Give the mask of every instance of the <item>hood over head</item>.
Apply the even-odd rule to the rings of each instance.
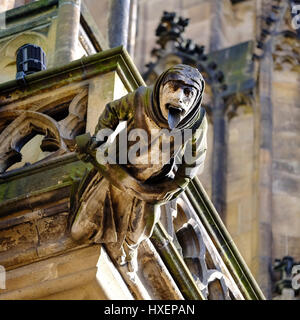
[[[152,96],[152,106],[153,107],[149,106],[148,112],[151,117],[159,126],[164,127],[169,127],[167,119],[163,115],[160,106],[160,88],[169,81],[180,81],[197,89],[197,93],[196,97],[192,106],[184,118],[180,121],[176,127],[176,129],[182,129],[191,128],[195,122],[199,119],[200,115],[202,98],[203,98],[204,84],[205,86],[204,80],[201,74],[197,69],[187,65],[182,64],[178,64],[170,68],[161,74],[154,84]]]

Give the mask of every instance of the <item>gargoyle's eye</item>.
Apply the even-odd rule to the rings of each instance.
[[[188,96],[192,96],[193,95],[193,91],[189,88],[185,88],[184,90],[184,94],[188,97]]]

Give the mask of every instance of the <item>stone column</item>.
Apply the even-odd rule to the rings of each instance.
[[[122,45],[127,48],[128,34],[129,22],[130,4],[130,0],[111,0],[110,3],[109,17],[108,26],[108,31],[109,45],[111,48],[116,47]]]
[[[76,52],[78,45],[78,40],[80,21],[80,8],[81,0],[59,0],[59,6],[57,28],[56,34],[55,57],[55,65],[57,66],[66,64],[76,59]]]
[[[210,1],[211,5],[210,34],[210,40],[209,51],[212,52],[219,50],[222,48],[222,39],[223,33],[222,35],[223,30],[222,25],[222,17],[223,5],[223,1],[216,0],[212,0]]]
[[[257,259],[257,266],[256,279],[267,299],[272,298],[272,285],[270,273],[270,267],[272,264],[272,249],[273,245],[272,224],[273,200],[272,192],[273,182],[272,172],[273,158],[273,112],[272,93],[273,71],[273,36],[270,36],[264,43],[263,54],[257,64],[257,101],[255,109],[255,141],[256,161],[255,175],[257,180],[255,189],[256,191],[256,206],[258,230]],[[270,0],[264,0],[262,1],[257,1],[256,13],[257,17],[257,27],[256,34],[260,34],[266,23],[261,17],[266,17],[270,11]],[[272,26],[274,35],[277,32],[278,22],[276,22],[277,27]],[[279,21],[284,17],[282,16]]]
[[[127,48],[128,52],[130,55],[133,60],[134,55],[136,39],[137,22],[137,18],[138,4],[137,0],[131,0],[130,5],[130,12],[129,27],[129,31]]]
[[[228,122],[227,117],[225,113],[225,105],[224,101],[222,97],[216,93],[214,97],[212,112],[214,134],[213,136],[212,179],[212,201],[217,211],[221,217],[224,223],[226,223],[226,190],[227,158],[227,148],[228,132],[227,128]]]
[[[258,183],[258,209],[259,231],[259,262],[258,281],[267,299],[271,297],[271,280],[269,272],[269,267],[272,262],[272,152],[273,110],[271,96],[272,98],[272,73],[273,69],[272,50],[271,52],[272,45],[271,41],[266,45],[265,54],[260,63],[259,78],[259,103],[260,110],[259,125],[260,129],[259,142],[259,149],[258,168],[259,172]]]

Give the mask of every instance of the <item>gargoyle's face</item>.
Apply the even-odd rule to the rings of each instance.
[[[170,129],[176,128],[177,124],[187,115],[192,107],[197,95],[197,90],[195,87],[188,85],[181,81],[169,81],[160,88],[160,105],[161,111],[163,115],[168,121]]]

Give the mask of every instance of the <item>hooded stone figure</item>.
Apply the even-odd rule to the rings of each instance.
[[[78,149],[81,158],[94,163],[96,167],[81,184],[81,189],[72,208],[75,218],[71,222],[71,233],[74,239],[80,241],[92,241],[98,243],[104,243],[111,256],[122,265],[127,264],[130,272],[137,270],[137,249],[141,241],[151,236],[155,224],[160,218],[160,205],[174,198],[182,192],[192,178],[203,169],[207,145],[206,144],[207,122],[204,110],[201,106],[204,88],[204,81],[199,71],[192,67],[185,65],[176,65],[161,74],[153,87],[141,87],[118,100],[108,103],[99,119],[94,136],[82,147]],[[126,130],[127,142],[118,137],[116,141],[116,163],[95,164],[95,150],[103,145],[104,141],[99,141],[99,131],[108,129],[115,130],[121,122],[126,123]],[[161,152],[165,141],[169,142],[168,152]],[[127,150],[125,160],[120,161],[122,148]],[[161,153],[157,161],[149,161],[149,155],[156,156]],[[192,153],[187,162],[186,152]],[[139,141],[137,150],[137,135]],[[93,156],[85,157],[87,153]],[[186,139],[185,132],[189,133]]]

